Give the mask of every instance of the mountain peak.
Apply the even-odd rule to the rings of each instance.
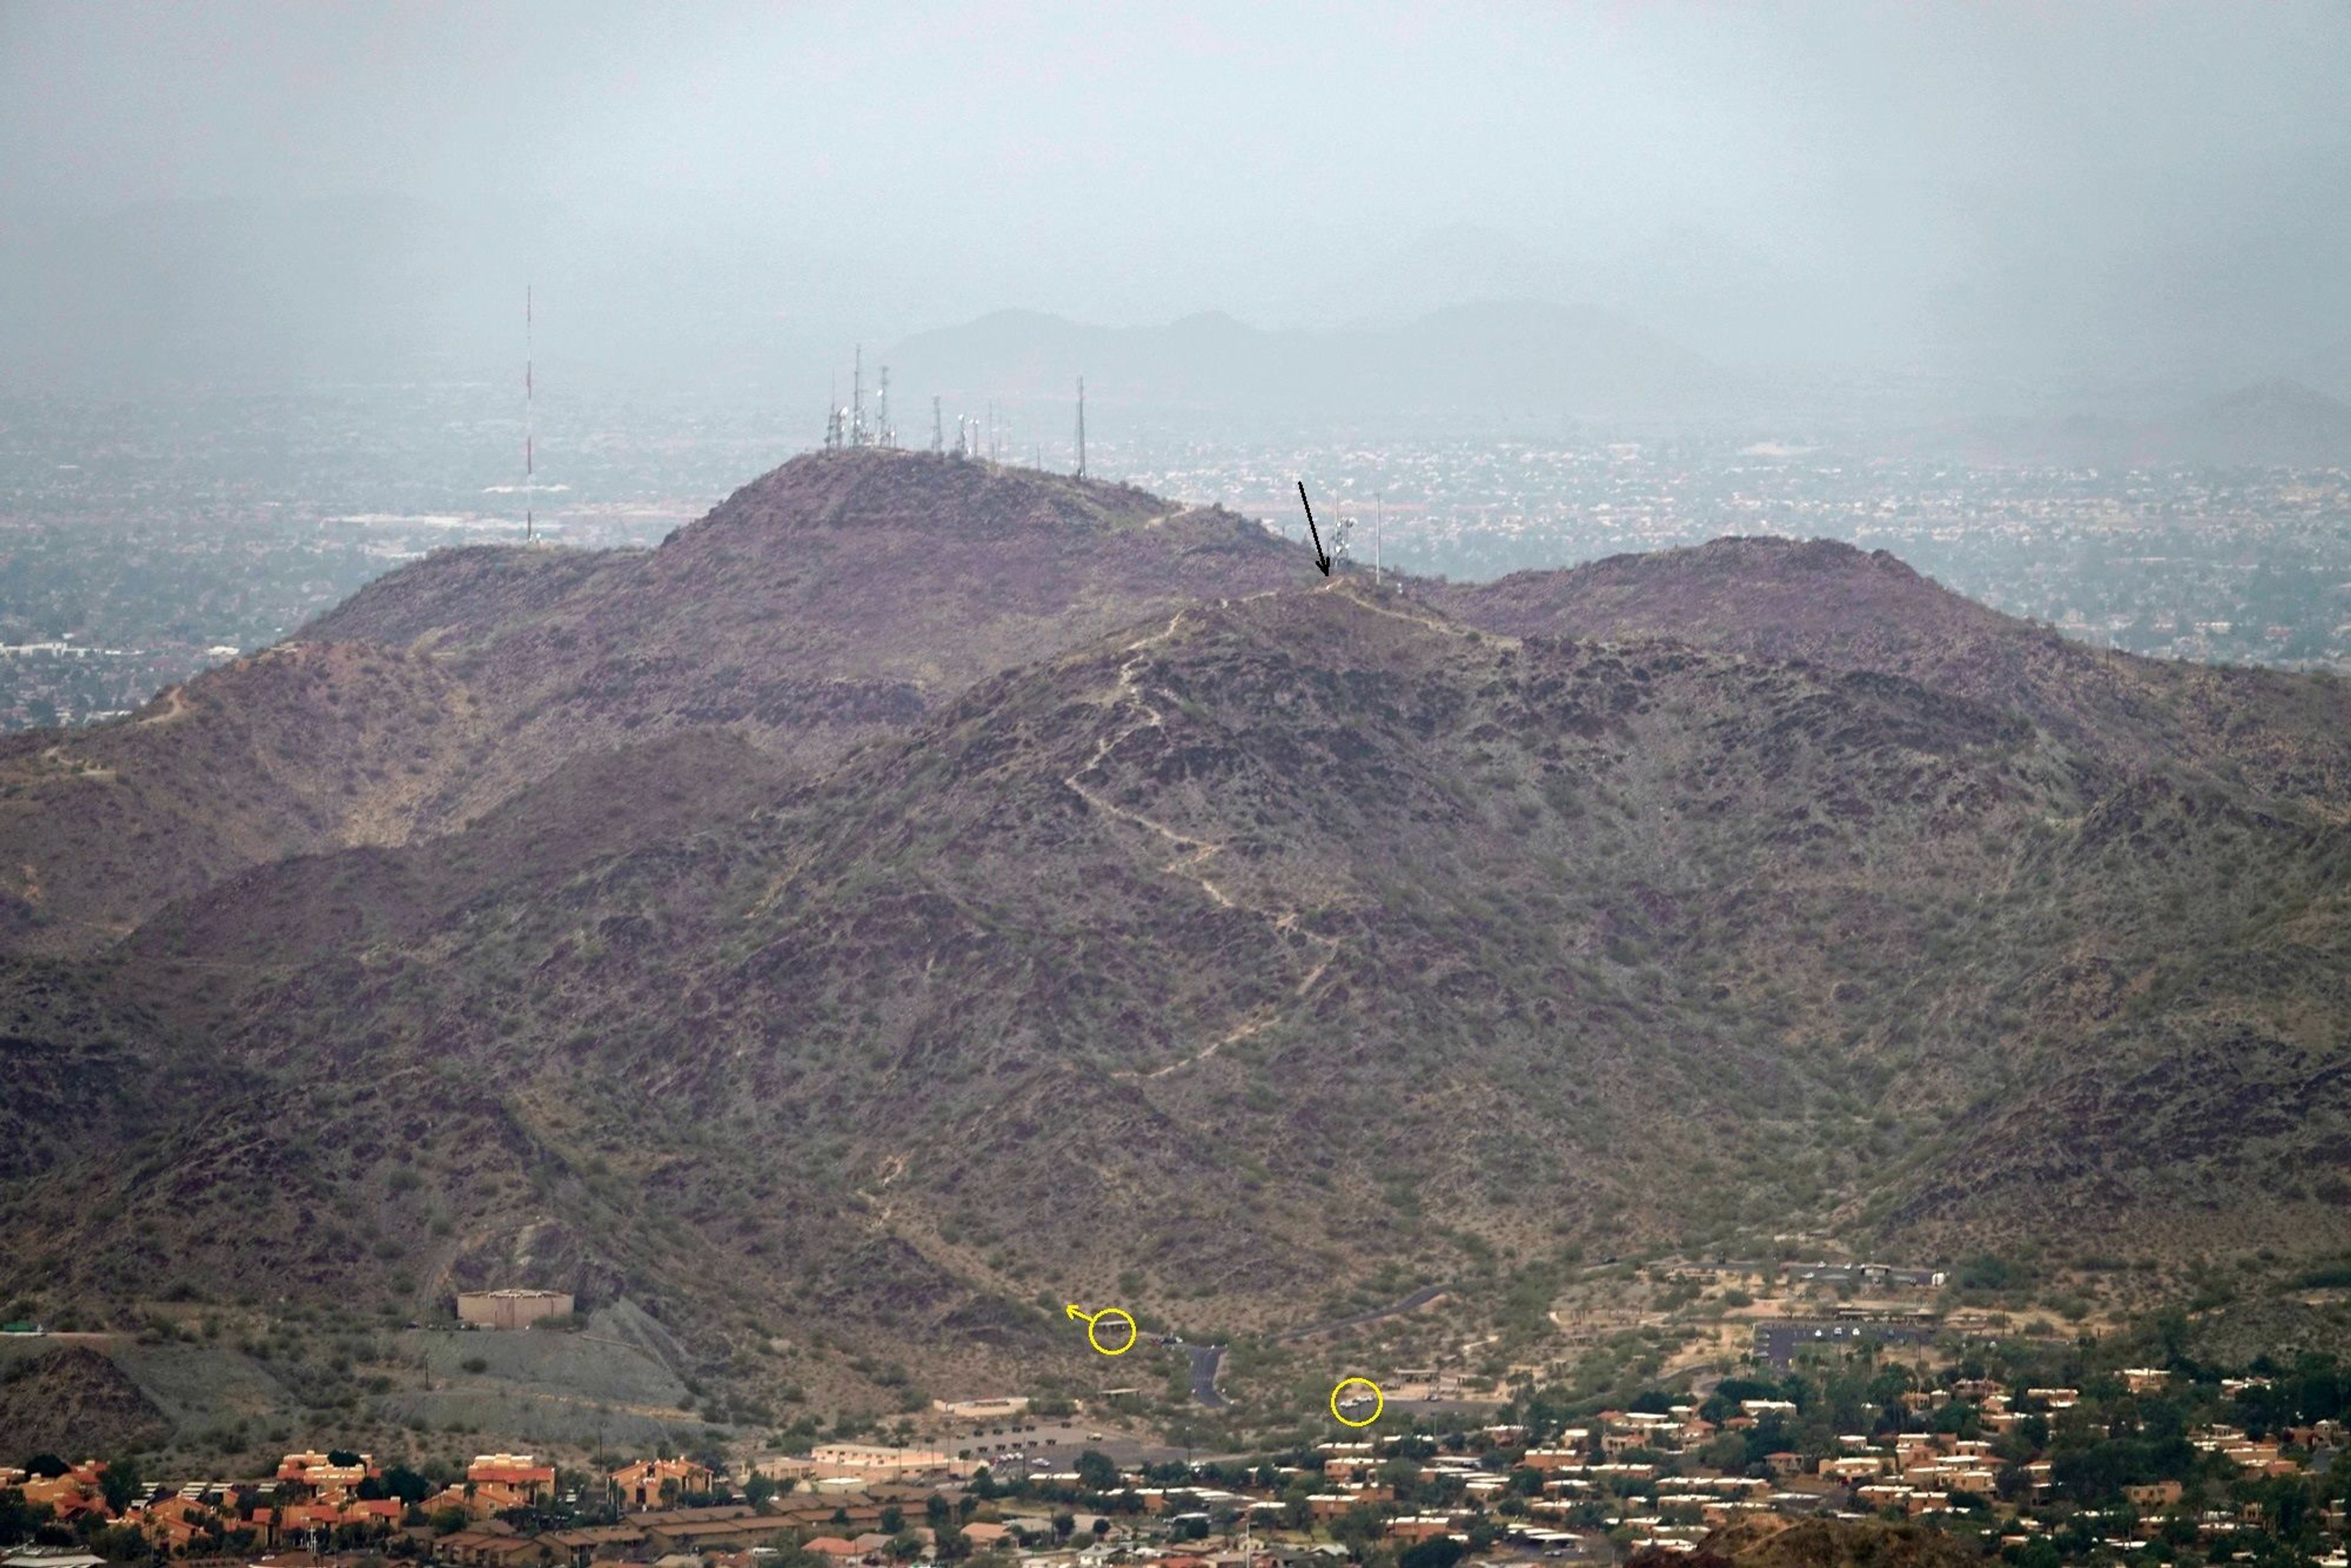
[[[2174,419],[2166,433],[2168,446],[2190,460],[2222,465],[2324,467],[2351,464],[2351,406],[2298,382],[2274,377],[2213,399]]]
[[[2282,376],[2266,379],[2209,400],[2200,407],[2208,413],[2232,409],[2309,411],[2337,418],[2351,418],[2351,406],[2294,379]]]
[[[1104,535],[1188,510],[1136,487],[1032,468],[894,449],[863,448],[802,454],[737,490],[704,518],[672,535],[664,549],[707,535],[890,528],[985,538],[1040,528],[1058,532]]]

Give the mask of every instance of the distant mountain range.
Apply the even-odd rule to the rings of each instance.
[[[1547,246],[1488,225],[1456,225],[1307,259],[1205,262],[1197,279],[1090,292],[1082,277],[1040,278],[998,256],[993,273],[967,277],[948,247],[874,247],[852,234],[812,233],[749,206],[671,202],[631,211],[376,194],[327,200],[167,200],[100,212],[12,206],[0,214],[0,393],[43,394],[511,381],[521,355],[521,295],[535,283],[542,391],[735,396],[811,415],[862,340],[871,366],[893,363],[899,423],[919,443],[935,394],[954,413],[1013,406],[1023,450],[1067,441],[1072,382],[1082,372],[1120,433],[1129,414],[1180,435],[1405,425],[1416,430],[1535,433],[1623,424],[1831,425],[1883,434],[2012,403],[2016,366],[2064,363],[2045,339],[2069,341],[2071,310],[2056,300],[1996,346],[1968,329],[2034,285],[2007,278],[1944,326],[1964,353],[1910,341],[1911,313],[1865,287],[1787,271],[1750,237],[1686,225],[1625,236],[1593,229]],[[2199,388],[2252,365],[2278,371],[2328,397],[2351,397],[2351,347],[2320,293],[2278,308],[2313,314],[2310,347],[2198,355],[2116,379]],[[2019,425],[1972,428],[1959,444],[2047,455],[2262,450],[2167,430],[2088,420],[2074,430]],[[1112,320],[1151,320],[1152,298],[1225,300],[1264,329],[1213,313],[1154,326],[1091,327],[1026,310],[967,318],[991,301],[1058,298]],[[2171,335],[2160,319],[2093,333],[2100,340]],[[911,321],[956,325],[882,346]]]
[[[916,335],[888,351],[898,385],[937,392],[952,406],[977,408],[988,398],[1059,406],[1071,402],[1077,376],[1085,376],[1089,397],[1128,416],[1201,425],[1238,419],[1306,429],[1352,422],[1411,422],[1416,428],[1500,430],[1511,424],[1565,430],[1581,423],[1719,416],[1743,406],[1752,389],[1697,354],[1597,308],[1528,301],[1492,301],[1437,309],[1399,326],[1304,330],[1266,330],[1213,313],[1144,329],[1090,327],[1031,311],[1000,311],[966,325]]]
[[[1979,423],[1946,435],[1941,444],[1977,461],[2114,466],[2191,465],[2222,467],[2351,467],[2351,406],[2298,382],[2276,378],[2210,399],[2161,418],[2138,421],[2078,414],[2056,421]]]
[[[666,1365],[719,1408],[889,1411],[925,1385],[1098,1385],[1044,1304],[1117,1299],[1151,1320],[1262,1330],[1341,1282],[1448,1278],[1471,1312],[1564,1247],[1741,1246],[1801,1228],[1920,1259],[2081,1248],[2168,1267],[2242,1254],[2311,1258],[2351,1244],[2351,1094],[2337,1024],[2351,1003],[2351,694],[2319,677],[2157,663],[2091,650],[1958,599],[1881,552],[1746,538],[1468,587],[1319,575],[1303,551],[1229,514],[1070,478],[891,451],[796,458],[650,551],[457,550],[387,576],[284,647],[205,674],[119,725],[16,737],[0,750],[1,1019],[11,1085],[0,1130],[0,1290],[37,1314],[129,1319],[180,1301],[408,1321],[460,1286],[543,1283],[657,1318]],[[402,1372],[374,1391],[279,1361],[267,1375],[370,1443],[415,1408]],[[479,1418],[587,1441],[596,1410],[525,1399]]]

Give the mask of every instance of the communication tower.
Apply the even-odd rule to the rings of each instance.
[[[876,444],[884,447],[895,447],[895,433],[891,422],[889,407],[889,368],[885,364],[880,368],[879,378]]]
[[[849,410],[849,445],[861,447],[867,444],[867,433],[863,418],[862,383],[862,343],[856,346],[852,377],[852,399]]]
[[[526,292],[526,476],[524,489],[526,499],[526,545],[535,543],[535,448],[534,319],[532,286],[527,282]]]
[[[943,455],[944,449],[940,397],[934,395],[934,433],[930,450],[933,455]]]
[[[1086,476],[1086,438],[1084,389],[1084,378],[1081,374],[1077,379],[1077,401],[1075,435],[1076,455],[1076,476],[1081,479]]]

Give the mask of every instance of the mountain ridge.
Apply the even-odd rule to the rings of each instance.
[[[1565,572],[1518,572],[1488,584],[1435,585],[1426,597],[1452,612],[1496,631],[1571,636],[1673,635],[1708,647],[1901,674],[1928,686],[2016,710],[2125,768],[2188,763],[2215,777],[2241,777],[2262,792],[2336,814],[2351,802],[2351,693],[2339,683],[2256,668],[2199,665],[2096,649],[2001,614],[1941,588],[1883,549],[1865,553],[1841,541],[1732,538],[1646,555],[1615,555]]]
[[[2292,376],[2275,376],[2241,386],[2149,418],[2077,413],[2053,420],[1980,422],[1947,433],[1927,444],[1992,464],[2063,465],[2125,467],[2184,465],[2225,468],[2337,468],[2351,465],[2351,405]]]
[[[2083,649],[1956,598],[1891,558],[1822,542],[1739,540],[1479,586],[1332,577],[1253,524],[1113,487],[882,453],[799,458],[651,551],[579,559],[462,551],[370,588],[288,647],[156,703],[148,722],[23,743],[172,775],[163,740],[229,779],[250,745],[326,758],[276,810],[302,828],[151,876],[125,934],[69,954],[0,960],[30,1130],[107,1084],[145,1086],[78,1141],[43,1137],[0,1176],[0,1220],[39,1241],[0,1261],[0,1286],[40,1306],[131,1317],[177,1291],[226,1304],[279,1295],[392,1322],[423,1319],[461,1285],[543,1283],[657,1318],[686,1374],[770,1408],[795,1385],[840,1409],[888,1409],[919,1381],[1092,1386],[1039,1299],[1126,1299],[1147,1318],[1261,1332],[1337,1283],[1440,1278],[1489,1302],[1575,1249],[1737,1246],[1796,1227],[1935,1259],[2053,1242],[2166,1259],[2351,1245],[2333,1182],[2351,1179],[2351,1078],[2335,1066],[2351,955],[2337,688],[2317,678],[2175,669]],[[787,670],[913,687],[904,712],[852,726],[805,706],[747,724],[718,659],[758,685]],[[464,698],[465,745],[418,744]]]

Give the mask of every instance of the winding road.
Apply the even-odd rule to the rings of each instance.
[[[1229,1404],[1215,1386],[1225,1346],[1196,1346],[1187,1345],[1183,1346],[1191,1362],[1191,1396],[1197,1403],[1209,1407],[1222,1407]]]
[[[1389,1305],[1362,1313],[1276,1335],[1276,1343],[1288,1343],[1357,1326],[1413,1312],[1449,1292],[1449,1284],[1427,1285]],[[1178,1341],[1177,1344],[1184,1350],[1190,1362],[1192,1399],[1206,1407],[1224,1407],[1229,1403],[1216,1387],[1225,1345],[1193,1345]]]
[[[1447,1293],[1450,1287],[1445,1283],[1425,1287],[1390,1305],[1342,1319],[1297,1330],[1277,1336],[1278,1343],[1286,1343],[1357,1326],[1415,1311]]]

